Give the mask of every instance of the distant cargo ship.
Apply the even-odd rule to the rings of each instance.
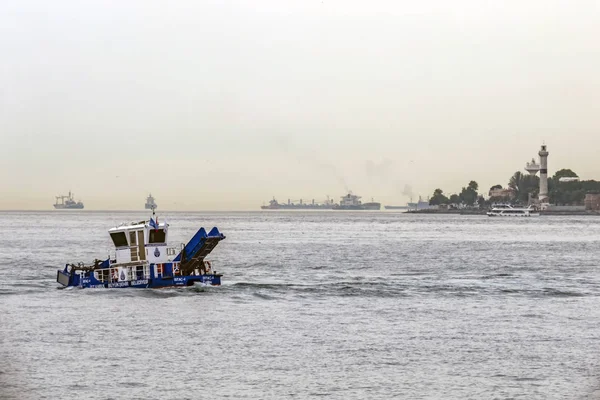
[[[154,198],[151,194],[149,194],[146,200],[145,207],[145,209],[151,209],[153,210],[157,208],[157,205]]]
[[[62,195],[60,196],[56,196],[56,202],[54,205],[54,209],[84,209],[84,204],[80,201],[76,202],[73,198],[73,195],[70,190],[67,196]]]
[[[361,197],[350,193],[346,194],[348,195],[341,197],[340,205],[336,204],[333,208],[335,210],[380,210],[381,206],[380,202],[371,202],[363,203],[360,201]]]
[[[304,203],[301,198],[298,203],[288,200],[288,203],[279,203],[274,197],[269,203],[269,205],[265,205],[261,206],[261,209],[266,210],[300,210],[298,209],[308,210],[333,209],[334,205],[333,201],[317,202],[313,199],[311,203]]]

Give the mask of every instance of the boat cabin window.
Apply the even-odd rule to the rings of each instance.
[[[131,246],[135,246],[137,244],[136,239],[136,231],[131,231],[129,232],[130,240],[130,244]]]
[[[156,230],[151,228],[149,238],[149,243],[164,243],[165,241],[165,233],[164,229],[160,229]]]
[[[126,236],[124,232],[115,232],[110,234],[111,238],[112,239],[115,246],[116,247],[121,247],[128,246],[128,244]]]
[[[109,270],[107,269],[102,269],[95,271],[96,279],[102,282],[108,282],[109,280]]]
[[[136,279],[144,279],[144,267],[141,265],[137,266],[135,268]]]

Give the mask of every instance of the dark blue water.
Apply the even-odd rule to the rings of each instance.
[[[489,219],[484,216],[447,216],[411,215],[381,212],[168,213],[170,243],[186,242],[199,226],[218,226],[228,237],[212,253],[213,268],[223,273],[223,286],[157,290],[115,289],[57,289],[56,270],[65,263],[104,258],[112,248],[106,230],[119,223],[144,219],[147,213],[62,212],[0,212],[0,399],[268,399],[321,397],[335,399],[549,399],[600,398],[600,217],[545,217],[526,219]]]

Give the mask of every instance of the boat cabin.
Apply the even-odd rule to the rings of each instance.
[[[115,247],[116,253],[116,264],[138,263],[145,261],[151,263],[164,263],[170,261],[176,254],[176,249],[167,247],[168,228],[168,224],[164,223],[157,224],[155,229],[147,220],[136,224],[118,226],[109,230],[109,234]]]

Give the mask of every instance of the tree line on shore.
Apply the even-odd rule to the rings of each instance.
[[[489,196],[488,200],[482,194],[478,193],[479,186],[477,182],[473,180],[458,193],[448,196],[439,188],[435,189],[429,201],[429,205],[439,205],[481,207],[500,202],[507,202],[519,204],[527,204],[538,196],[540,178],[536,175],[524,174],[517,170],[510,178],[506,188],[499,184],[492,186],[489,191]],[[600,182],[593,180],[559,180],[563,178],[578,178],[577,174],[570,169],[560,169],[548,181],[549,203],[559,205],[583,205],[586,193],[600,193]]]

